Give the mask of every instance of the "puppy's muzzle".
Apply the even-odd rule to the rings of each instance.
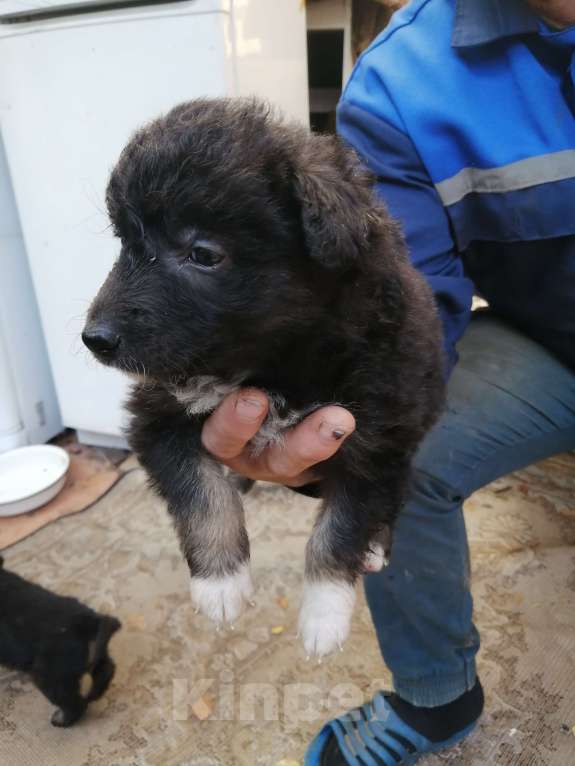
[[[108,358],[112,358],[116,353],[121,343],[121,337],[114,327],[108,323],[101,322],[87,325],[82,334],[82,340],[89,350],[98,355]]]

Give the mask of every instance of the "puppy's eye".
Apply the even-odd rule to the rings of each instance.
[[[196,242],[186,254],[186,261],[204,270],[211,270],[215,269],[222,264],[226,259],[225,253],[218,247],[201,242]]]

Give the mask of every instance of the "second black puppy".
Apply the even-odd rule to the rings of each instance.
[[[111,637],[122,625],[116,618],[97,613],[74,598],[60,596],[24,579],[18,575],[3,568],[3,561],[0,556],[0,665],[28,673],[37,687],[57,709],[51,719],[55,726],[70,726],[83,715],[89,703],[99,698],[105,693],[114,674],[115,666],[108,653],[108,644]],[[81,690],[81,678],[86,673],[91,676],[91,687],[84,696]]]
[[[382,542],[405,498],[411,459],[420,441],[436,418],[444,396],[439,324],[430,290],[409,263],[400,232],[372,191],[372,178],[363,170],[355,154],[333,137],[313,135],[303,128],[274,120],[266,106],[248,100],[196,100],[178,107],[136,133],[123,152],[111,177],[107,194],[108,212],[122,244],[120,256],[92,305],[82,338],[100,361],[137,376],[129,407],[133,415],[129,431],[131,444],[172,514],[191,573],[192,598],[199,609],[217,621],[234,620],[250,595],[249,548],[240,497],[226,479],[219,464],[203,450],[200,437],[204,420],[229,391],[252,385],[269,392],[272,410],[252,446],[257,451],[319,406],[335,402],[351,410],[358,426],[334,457],[318,466],[324,503],[307,547],[305,588],[299,627],[307,653],[326,654],[346,638],[353,606],[355,581],[365,568],[376,569],[383,564]]]

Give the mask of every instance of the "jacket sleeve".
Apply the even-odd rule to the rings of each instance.
[[[447,214],[412,141],[403,129],[399,117],[395,114],[384,89],[374,95],[373,82],[367,99],[365,79],[357,69],[346,89],[338,108],[338,131],[342,138],[354,148],[377,178],[377,189],[391,213],[402,225],[412,263],[426,278],[434,293],[443,324],[448,376],[457,360],[456,343],[464,333],[470,318],[474,284],[464,276],[462,261],[455,249]]]

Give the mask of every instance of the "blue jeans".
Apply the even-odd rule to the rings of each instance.
[[[447,410],[422,445],[416,457],[410,498],[399,517],[395,532],[390,565],[381,572],[365,576],[365,590],[383,656],[393,675],[395,691],[412,704],[432,707],[451,702],[475,684],[475,656],[479,647],[479,635],[472,621],[472,599],[469,588],[469,555],[462,504],[474,491],[501,476],[559,452],[575,449],[575,374],[542,347],[486,312],[476,313],[459,347],[460,360],[449,381]]]

